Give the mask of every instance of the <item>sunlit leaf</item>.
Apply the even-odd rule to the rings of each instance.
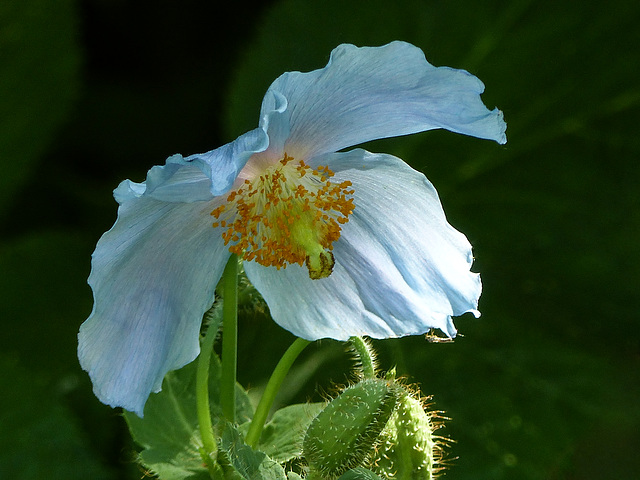
[[[254,450],[245,444],[240,433],[231,425],[227,424],[223,433],[220,448],[224,451],[229,462],[233,468],[240,476],[244,480],[286,480],[286,476],[282,467],[276,462],[268,457],[265,453]]]
[[[310,403],[308,404],[297,404],[288,406],[278,410],[274,413],[270,421],[266,424],[258,444],[256,448],[264,452],[277,461],[282,462],[286,462],[302,455],[302,442],[307,428],[313,419],[322,409],[324,403]]]
[[[209,478],[209,474],[203,463],[200,451],[202,444],[197,417],[195,389],[197,360],[179,370],[170,372],[165,376],[161,392],[151,395],[145,407],[143,419],[126,411],[124,415],[134,439],[143,449],[140,455],[140,461],[145,467],[158,474],[160,478],[168,480],[199,479]],[[221,366],[217,356],[213,354],[210,366],[210,405],[215,424],[222,417],[219,384]],[[246,393],[238,384],[236,392],[236,416],[243,421],[251,419],[252,410]],[[219,316],[213,316],[209,328],[218,328],[221,320]]]

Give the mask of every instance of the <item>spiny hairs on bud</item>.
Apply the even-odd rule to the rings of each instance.
[[[446,418],[441,416],[442,412],[428,411],[430,397],[420,397],[420,391],[415,387],[398,384],[401,391],[396,410],[390,418],[381,435],[381,442],[372,463],[372,470],[382,477],[397,480],[432,480],[441,471],[445,468],[444,454],[450,440],[433,434],[443,426],[443,422]]]
[[[373,456],[381,433],[396,408],[400,392],[393,382],[380,379],[366,379],[347,388],[321,411],[311,423],[306,433],[303,443],[303,455],[309,466],[310,478],[320,478],[331,480],[354,468],[369,463]]]

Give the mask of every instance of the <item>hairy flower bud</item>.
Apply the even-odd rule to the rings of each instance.
[[[309,465],[311,478],[319,477],[325,479],[337,478],[346,471],[369,462],[373,456],[381,433],[394,411],[401,391],[393,382],[381,379],[366,379],[346,389],[326,406],[310,424],[303,442],[303,454]]]
[[[442,455],[442,446],[433,434],[439,425],[433,423],[433,415],[426,412],[422,401],[414,396],[406,388],[402,388],[396,409],[387,424],[381,435],[381,441],[375,457],[373,470],[382,477],[397,480],[431,480],[438,469],[438,463]]]

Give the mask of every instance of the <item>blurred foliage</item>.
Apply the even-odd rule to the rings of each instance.
[[[76,36],[74,3],[70,0],[52,2],[45,0],[25,0],[21,1],[4,1],[0,6],[0,100],[0,150],[4,167],[0,179],[0,219],[11,200],[13,195],[33,172],[41,156],[68,115],[79,86],[79,71],[81,54]]]
[[[19,366],[17,360],[6,355],[0,355],[0,366],[2,373],[0,380],[0,423],[2,430],[0,437],[0,477],[15,480],[31,480],[45,478],[51,480],[77,480],[89,478],[99,480],[110,478],[110,469],[97,461],[86,438],[87,435],[79,430],[73,412],[59,400],[57,393],[37,375]]]
[[[457,440],[450,448],[451,477],[485,479],[565,479],[636,478],[640,465],[635,451],[640,443],[640,341],[638,315],[640,204],[640,138],[636,133],[640,116],[640,3],[628,1],[596,2],[497,0],[486,2],[288,0],[264,2],[254,10],[240,4],[217,7],[212,1],[148,2],[86,0],[49,2],[8,0],[0,5],[0,264],[0,344],[3,354],[0,478],[36,478],[44,465],[54,478],[74,478],[81,469],[87,478],[138,479],[142,473],[133,465],[134,449],[119,415],[98,403],[75,357],[75,333],[91,309],[91,293],[86,283],[91,252],[99,236],[114,223],[116,207],[110,192],[121,179],[143,180],[146,170],[177,151],[186,154],[211,149],[256,126],[262,94],[282,71],[320,69],[337,43],[376,45],[400,38],[422,47],[431,63],[467,69],[486,82],[485,103],[503,109],[509,128],[506,146],[440,131],[370,143],[366,148],[395,154],[425,173],[438,189],[450,221],[471,239],[484,284],[480,320],[464,316],[456,321],[462,336],[452,344],[428,344],[421,336],[376,343],[384,368],[394,365],[434,397],[435,407],[451,417],[442,433]],[[259,310],[246,309],[241,317],[239,378],[255,397],[291,338]],[[308,348],[295,364],[279,402],[321,400],[326,382],[343,383],[349,361],[338,342],[322,341]]]

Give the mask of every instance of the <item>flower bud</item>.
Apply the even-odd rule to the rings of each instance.
[[[422,401],[414,396],[406,389],[402,388],[396,409],[387,424],[381,435],[381,442],[376,454],[373,470],[384,478],[392,478],[396,480],[432,480],[435,471],[439,470],[437,465],[442,455],[442,447],[433,433],[438,426],[433,424],[431,415],[425,411]]]
[[[348,470],[368,463],[374,455],[379,436],[393,413],[401,390],[391,381],[373,378],[364,380],[346,389],[323,409],[310,424],[303,442],[303,454],[309,465],[310,473],[309,478],[333,479],[338,477]]]

